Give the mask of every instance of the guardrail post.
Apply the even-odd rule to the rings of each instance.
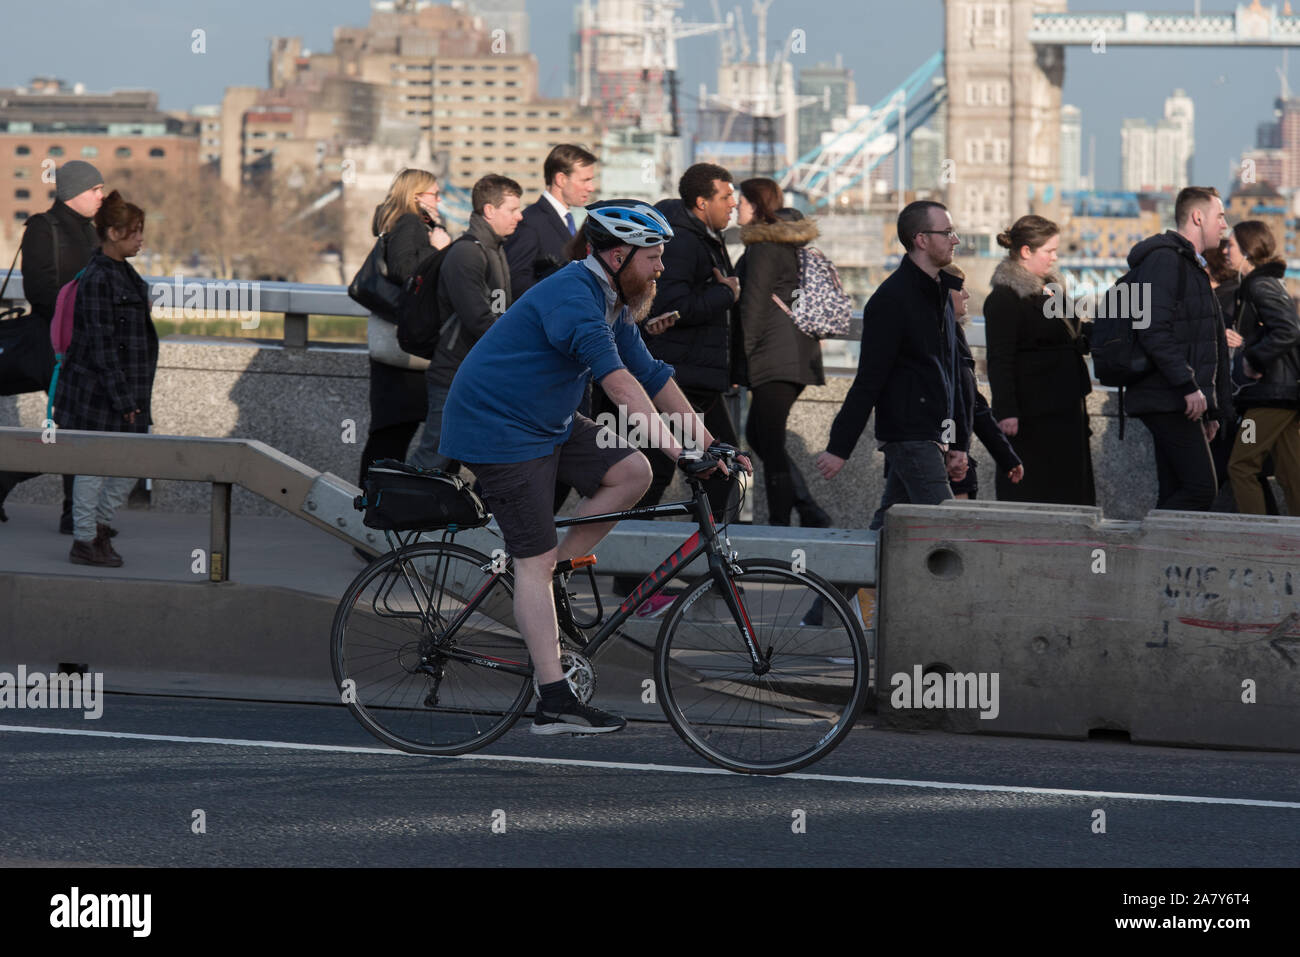
[[[209,561],[209,570],[210,580],[214,582],[229,581],[229,553],[232,485],[228,483],[213,482],[212,488],[211,525]]]
[[[284,313],[284,326],[283,341],[286,348],[306,348],[308,341],[308,315],[304,313]]]

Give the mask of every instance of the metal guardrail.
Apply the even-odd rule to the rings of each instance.
[[[215,582],[229,581],[231,494],[237,484],[350,544],[381,552],[388,550],[381,533],[365,527],[352,502],[361,490],[334,474],[319,472],[257,440],[0,427],[0,470],[151,478],[212,483],[209,579]],[[804,562],[809,569],[840,586],[875,584],[876,534],[867,530],[781,528],[762,526],[732,526],[728,534],[744,556]],[[693,522],[623,522],[597,549],[600,571],[605,574],[646,574],[660,557],[668,554],[696,529]],[[502,542],[491,530],[479,529],[456,538],[488,554]]]

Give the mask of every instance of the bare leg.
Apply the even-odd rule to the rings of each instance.
[[[652,477],[650,464],[644,455],[638,452],[624,458],[606,472],[600,487],[593,496],[582,501],[576,511],[576,516],[586,516],[630,508],[639,500],[649,487]],[[588,555],[616,523],[603,523],[569,528],[557,548],[555,555],[566,558]]]
[[[558,631],[552,586],[552,578],[556,561],[556,550],[552,549],[542,555],[514,560],[515,593],[514,600],[515,617],[532,659],[535,676],[541,685],[561,680],[564,676],[559,662]]]

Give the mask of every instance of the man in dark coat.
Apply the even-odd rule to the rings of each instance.
[[[1125,390],[1126,412],[1140,419],[1151,433],[1155,452],[1159,489],[1157,509],[1209,511],[1215,498],[1218,485],[1209,445],[1220,427],[1218,410],[1231,402],[1229,370],[1220,365],[1227,352],[1222,316],[1200,253],[1217,247],[1227,226],[1222,202],[1214,188],[1188,187],[1179,193],[1175,206],[1176,229],[1146,239],[1134,246],[1127,259],[1143,289],[1149,290],[1148,315],[1135,326],[1138,343],[1151,359],[1153,369]]]
[[[457,471],[460,465],[439,453],[443,410],[453,377],[472,347],[513,302],[509,266],[503,247],[504,240],[514,232],[521,219],[521,186],[510,178],[493,174],[481,178],[474,186],[471,199],[473,210],[467,231],[447,249],[439,271],[438,302],[442,324],[437,349],[425,374],[428,387],[428,414],[420,444],[409,460],[416,467]]]
[[[21,243],[23,288],[34,314],[41,316],[48,323],[52,322],[58,291],[79,273],[101,244],[92,221],[103,201],[103,178],[94,165],[75,159],[56,170],[56,201],[48,211],[28,218]],[[0,521],[8,520],[3,508],[5,497],[20,482],[36,477],[39,473],[0,472]],[[59,531],[64,534],[73,534],[72,491],[74,476],[63,475],[64,498]]]
[[[958,347],[948,290],[961,287],[961,279],[940,270],[950,263],[959,242],[946,207],[933,201],[919,201],[908,205],[898,217],[898,237],[907,252],[898,268],[877,288],[864,309],[862,342],[857,374],[843,405],[832,424],[827,449],[818,456],[817,465],[824,478],[831,479],[844,467],[874,409],[876,436],[886,457],[888,476],[881,504],[870,527],[881,528],[886,510],[894,503],[937,504],[953,498],[949,483],[965,477],[967,454],[955,448],[959,416]]]
[[[676,381],[717,440],[735,446],[739,440],[723,397],[732,385],[744,381],[743,337],[739,317],[740,286],[721,235],[738,203],[731,174],[720,166],[703,163],[688,168],[679,182],[680,199],[666,199],[655,205],[676,232],[663,254],[663,272],[650,316],[658,316],[675,311],[681,314],[673,328],[645,340],[652,355],[674,367]],[[673,477],[673,464],[662,456],[651,457],[654,479],[638,507],[657,504]],[[727,483],[720,479],[708,484],[715,517],[720,519],[725,512]]]
[[[596,156],[579,146],[561,143],[551,150],[544,163],[545,190],[536,202],[527,207],[516,230],[505,242],[505,253],[509,263],[511,288],[514,298],[518,299],[533,285],[567,263],[566,247],[577,230],[571,209],[586,206],[594,192]]]

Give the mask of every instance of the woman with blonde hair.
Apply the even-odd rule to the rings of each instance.
[[[405,460],[413,437],[427,416],[427,389],[424,373],[429,361],[404,353],[397,344],[395,318],[372,313],[368,326],[370,361],[369,407],[370,421],[368,438],[362,452],[360,475],[362,483],[371,464],[379,459]],[[372,234],[384,237],[387,244],[385,260],[389,279],[400,285],[420,271],[431,257],[452,242],[438,215],[439,186],[436,175],[421,169],[404,169],[397,174],[384,201],[376,208],[372,223]],[[357,549],[359,556],[370,557]]]
[[[1084,398],[1091,390],[1091,378],[1083,356],[1088,351],[1076,320],[1065,317],[1063,284],[1054,270],[1060,238],[1059,226],[1041,216],[1027,214],[996,238],[1009,254],[993,271],[991,292],[984,302],[988,371],[994,415],[1024,464],[1024,480],[1017,484],[1000,471],[995,490],[999,500],[1084,505],[1096,505],[1090,446],[1091,432]]]

